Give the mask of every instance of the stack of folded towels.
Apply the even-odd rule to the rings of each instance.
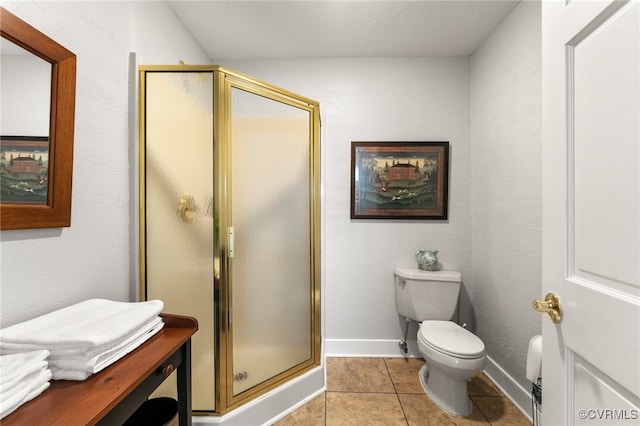
[[[84,380],[92,374],[96,373],[128,354],[161,330],[164,324],[159,314],[163,307],[163,301],[157,300],[142,302],[119,302],[101,299],[91,299],[0,330],[0,354],[13,354],[37,350],[49,351],[48,364],[54,380]]]
[[[38,350],[24,353],[20,353],[5,355],[0,355],[0,419],[1,419],[13,412],[20,406],[36,397],[49,387],[52,374],[48,367],[46,359],[49,355],[48,350]]]

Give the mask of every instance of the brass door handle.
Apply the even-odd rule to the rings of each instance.
[[[550,317],[553,323],[557,323],[560,322],[562,316],[562,312],[559,301],[559,297],[554,293],[548,293],[545,298],[545,300],[534,300],[532,304],[535,310],[540,313],[547,313]]]
[[[185,222],[190,223],[193,219],[198,209],[198,207],[193,196],[186,194],[180,197],[178,201],[178,205],[177,210],[178,216]]]

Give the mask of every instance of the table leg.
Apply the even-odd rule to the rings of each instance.
[[[192,426],[192,411],[191,388],[191,341],[190,339],[181,346],[183,363],[178,367],[177,374],[178,408],[179,420],[179,426]]]

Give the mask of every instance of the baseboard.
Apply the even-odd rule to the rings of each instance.
[[[531,411],[532,399],[531,392],[524,388],[511,376],[490,357],[488,355],[487,360],[487,364],[484,371],[485,375],[499,388],[506,397],[510,399],[519,410],[527,417],[529,421],[533,421]]]
[[[408,350],[406,354],[400,349],[399,340],[376,340],[354,339],[325,339],[325,353],[327,357],[406,357],[417,358],[421,357],[419,353],[416,340],[411,340],[407,341],[407,348]]]
[[[421,358],[416,341],[412,340],[407,341],[408,354],[406,354],[400,349],[398,340],[375,340],[353,339],[325,339],[326,357],[400,357]],[[503,392],[528,419],[532,422],[531,405],[531,393],[522,386],[490,357],[487,357],[487,365],[484,371],[485,375]]]
[[[303,375],[288,382],[269,392],[222,416],[193,416],[192,421],[194,426],[216,425],[229,426],[263,425],[270,425],[301,406],[325,390],[325,366],[323,365]]]

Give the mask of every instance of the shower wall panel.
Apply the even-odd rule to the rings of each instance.
[[[145,160],[146,186],[143,190],[146,196],[144,225],[146,240],[146,299],[163,299],[165,312],[196,317],[200,328],[192,339],[192,357],[193,409],[213,411],[215,407],[214,342],[215,329],[214,312],[213,266],[214,231],[212,198],[213,194],[213,72],[147,72],[146,76],[145,123],[145,152],[140,156]],[[159,393],[169,395],[176,386],[169,382]]]

